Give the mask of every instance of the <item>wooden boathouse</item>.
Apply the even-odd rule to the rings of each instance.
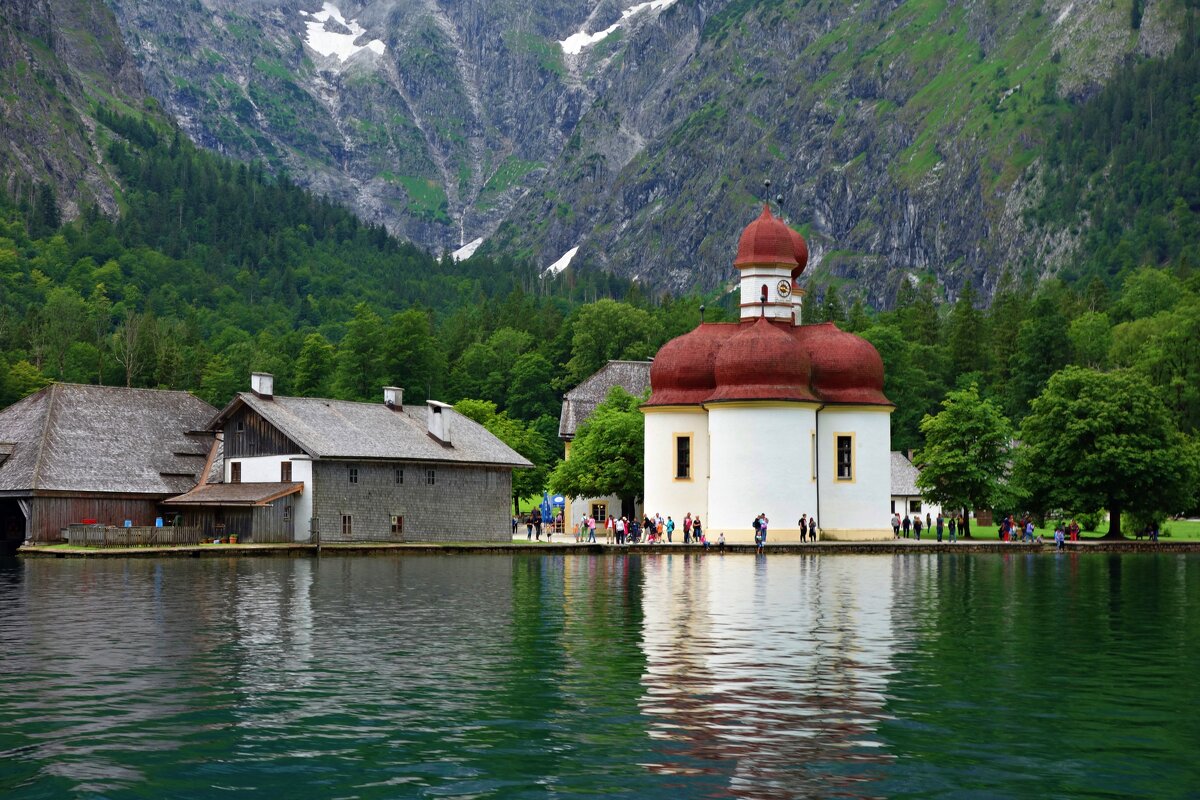
[[[50,542],[63,540],[68,526],[85,522],[111,526],[153,526],[164,515],[163,500],[194,488],[205,466],[213,437],[207,427],[217,410],[188,392],[56,383],[0,411],[0,542],[13,546],[25,541]]]

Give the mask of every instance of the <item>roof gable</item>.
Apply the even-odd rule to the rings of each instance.
[[[578,428],[607,397],[612,388],[619,385],[636,398],[642,396],[649,387],[651,361],[634,361],[610,360],[606,365],[583,381],[565,395],[560,416],[559,437],[565,439],[573,438]]]

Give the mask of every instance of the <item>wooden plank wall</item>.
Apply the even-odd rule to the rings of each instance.
[[[251,409],[244,407],[233,414],[224,426],[224,455],[226,459],[254,456],[300,454],[304,451],[276,428]]]
[[[160,513],[159,501],[155,499],[140,499],[98,495],[89,497],[33,497],[31,505],[32,523],[30,529],[31,538],[38,542],[52,542],[64,540],[62,532],[70,523],[78,523],[85,519],[94,519],[101,524],[121,527],[127,519],[135,526],[153,526]]]

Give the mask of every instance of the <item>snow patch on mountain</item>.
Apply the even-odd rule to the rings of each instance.
[[[455,261],[463,261],[469,259],[476,251],[480,247],[484,241],[484,237],[479,237],[464,245],[451,253],[452,257]]]
[[[677,0],[651,0],[630,7],[622,11],[622,19],[605,29],[592,33],[582,30],[558,42],[564,53],[571,55],[579,55],[583,49],[599,42],[620,28],[623,23],[639,13],[649,10],[658,11],[666,8],[674,4]]]
[[[579,245],[567,251],[564,255],[550,265],[543,271],[543,275],[552,276],[556,275],[563,271],[570,263],[579,250]]]
[[[337,6],[325,1],[320,12],[300,12],[304,18],[307,30],[306,43],[310,48],[326,57],[337,57],[340,62],[344,62],[361,51],[369,50],[379,55],[384,54],[386,47],[380,39],[374,39],[363,45],[356,44],[366,31],[354,20],[346,21]],[[347,34],[335,29],[331,31],[330,19]]]

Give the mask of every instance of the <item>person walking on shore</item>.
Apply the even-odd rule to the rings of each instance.
[[[936,520],[936,539],[938,543],[942,542],[943,538],[944,518],[940,510]]]
[[[614,543],[615,527],[614,517],[608,516],[605,522],[606,545],[610,545]]]
[[[664,526],[666,534],[667,543],[672,543],[672,535],[675,528],[675,524],[671,516],[668,516]]]
[[[807,515],[805,512],[799,521],[800,533],[800,540],[802,543],[807,541],[808,525]]]
[[[949,540],[951,543],[955,543],[957,539],[956,535],[957,533],[957,521],[955,515],[952,514],[949,519],[948,528]]]
[[[903,535],[905,539],[909,538],[912,525],[912,521],[910,517],[906,514],[903,519],[902,523]]]
[[[894,539],[898,540],[900,537],[901,520],[898,512],[893,512],[891,520],[891,524],[894,534]]]
[[[912,523],[912,528],[915,540],[919,541],[921,537],[922,521],[920,514],[919,513],[914,516]]]
[[[689,544],[690,542],[691,533],[693,522],[691,512],[687,512],[683,522],[683,544]]]
[[[587,518],[588,537],[587,541],[590,543],[597,543],[595,532],[596,528],[596,522],[595,517],[589,514]]]
[[[760,521],[760,531],[762,535],[762,542],[765,546],[767,539],[768,523],[769,521],[764,511],[759,517]]]

